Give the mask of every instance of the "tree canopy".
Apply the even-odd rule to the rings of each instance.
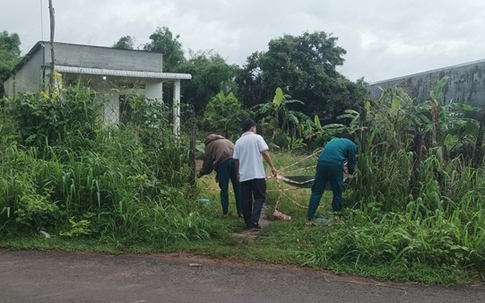
[[[238,75],[237,79],[239,99],[247,106],[251,106],[265,102],[271,99],[276,88],[280,87],[294,98],[303,101],[305,105],[294,105],[298,109],[309,115],[317,114],[323,117],[330,118],[334,117],[348,108],[355,108],[361,101],[357,92],[365,92],[357,85],[336,71],[336,67],[344,64],[343,56],[347,52],[341,47],[337,46],[337,38],[320,31],[312,33],[306,32],[300,36],[287,35],[270,41],[268,52],[255,52],[247,58],[247,62]]]
[[[235,123],[235,121],[242,121],[249,117],[249,112],[243,109],[241,104],[232,92],[226,95],[223,91],[218,92],[207,105],[203,114],[202,121],[203,128],[215,132],[222,132],[226,138],[231,139],[231,135],[238,134],[240,133],[240,123]]]
[[[124,36],[119,39],[112,47],[117,49],[134,50],[135,48],[135,44],[134,40],[131,36],[127,35],[129,36]]]
[[[193,79],[182,86],[183,101],[192,105],[198,114],[202,113],[210,100],[221,91],[225,93],[234,92],[245,107],[249,108],[272,100],[275,89],[280,87],[293,98],[303,102],[291,104],[289,110],[300,111],[309,116],[317,115],[325,119],[333,119],[348,109],[357,109],[364,101],[366,92],[363,80],[354,83],[339,73],[336,68],[344,63],[345,50],[337,44],[338,38],[321,31],[311,33],[306,32],[299,36],[286,35],[270,41],[266,52],[255,52],[248,57],[246,63],[242,68],[229,64],[218,54],[212,51],[189,52],[190,58],[186,58],[178,35],[174,35],[168,27],[158,27],[154,33],[150,35],[150,42],[144,45],[143,50],[161,52],[164,58],[163,71],[170,72],[190,73]],[[112,47],[132,50],[135,44],[130,36],[124,36]],[[170,101],[168,86],[164,94],[164,99]]]
[[[188,73],[192,75],[192,80],[185,82],[181,89],[184,103],[192,105],[196,112],[200,114],[205,108],[208,102],[221,91],[227,93],[234,89],[234,81],[238,68],[237,66],[227,64],[226,60],[212,50],[194,52],[189,49],[189,59],[185,57],[182,45],[178,40],[180,36],[172,33],[168,27],[158,27],[154,33],[150,35],[151,41],[144,45],[143,49],[149,51],[160,52],[163,56],[163,72],[171,72]],[[135,44],[132,36],[122,36],[113,46],[113,48],[124,49],[135,49]],[[163,99],[171,103],[172,94],[170,85],[164,85],[164,92]]]
[[[163,70],[167,72],[172,72],[174,68],[185,61],[184,52],[182,48],[182,44],[178,40],[180,36],[178,35],[174,36],[168,27],[158,27],[154,33],[150,35],[149,39],[153,40],[144,46],[144,50],[159,52],[163,53]]]
[[[0,49],[6,51],[15,55],[20,56],[20,44],[21,44],[19,36],[15,33],[9,34],[8,31],[4,31],[0,33]]]
[[[4,95],[4,90],[3,83],[8,77],[11,71],[20,60],[20,45],[21,43],[18,34],[14,33],[10,34],[6,31],[2,31],[4,32],[0,32],[0,97]]]
[[[203,112],[208,102],[222,90],[225,94],[234,89],[234,85],[233,80],[236,75],[237,70],[237,66],[227,64],[226,60],[218,54],[211,51],[202,51],[200,52],[192,53],[190,59],[176,67],[174,71],[182,73],[188,73],[192,75],[192,80],[185,83],[182,87],[182,92],[185,103],[193,104],[196,113]]]

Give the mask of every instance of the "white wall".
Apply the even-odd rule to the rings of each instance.
[[[144,93],[147,98],[152,99],[162,100],[163,94],[163,82],[161,81],[155,81],[153,82],[148,82],[146,86],[145,93]]]

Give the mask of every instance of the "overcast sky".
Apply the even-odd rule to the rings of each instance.
[[[56,23],[55,41],[71,43],[111,46],[121,37],[131,35],[138,46],[149,42],[149,36],[159,27],[167,26],[174,34],[179,34],[184,50],[214,50],[223,56],[230,63],[242,66],[250,54],[256,51],[265,51],[269,41],[287,34],[298,36],[305,32],[323,31],[338,38],[338,44],[347,51],[344,65],[338,70],[353,81],[363,76],[368,83],[477,60],[485,59],[485,0],[400,0],[226,0],[53,0]],[[23,55],[39,40],[49,40],[49,23],[48,0],[3,0],[1,5],[0,30],[19,34],[22,43],[21,48]]]

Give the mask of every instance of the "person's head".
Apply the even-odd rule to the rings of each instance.
[[[353,134],[349,133],[344,133],[342,134],[341,134],[337,137],[341,138],[348,139],[352,141],[354,144],[355,142],[355,138]]]
[[[242,125],[242,131],[245,132],[251,131],[255,133],[256,133],[256,124],[252,119],[248,119],[244,121]]]
[[[206,140],[208,140],[216,136],[217,136],[217,134],[211,133],[209,133],[208,135],[207,133]]]
[[[211,133],[207,135],[205,140],[204,143],[206,145],[216,137],[216,134]]]

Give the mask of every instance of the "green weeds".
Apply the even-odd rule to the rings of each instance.
[[[88,89],[73,87],[58,96],[45,95],[21,96],[7,102],[0,115],[0,146],[2,154],[0,166],[0,246],[20,249],[24,248],[82,250],[117,253],[124,252],[164,252],[185,250],[210,256],[296,265],[374,277],[381,280],[414,281],[444,284],[464,283],[478,277],[485,277],[485,226],[484,199],[485,177],[481,168],[470,165],[471,159],[459,149],[468,146],[476,131],[475,124],[457,114],[444,117],[435,113],[449,113],[450,108],[440,108],[438,102],[418,104],[399,91],[391,98],[383,98],[368,108],[370,131],[358,135],[359,154],[357,176],[347,181],[344,196],[344,210],[330,226],[304,227],[310,189],[295,189],[272,178],[268,180],[267,214],[271,219],[274,208],[293,217],[290,221],[275,220],[254,239],[233,235],[243,230],[244,223],[236,217],[234,198],[230,196],[230,218],[221,218],[220,210],[218,186],[212,178],[199,179],[196,187],[191,186],[187,136],[173,138],[169,121],[170,111],[164,106],[137,96],[130,101],[133,110],[131,123],[117,127],[102,125],[96,115],[103,103]],[[293,171],[292,175],[313,175],[316,158],[310,158],[292,166],[305,156],[288,153],[272,153],[273,161],[282,174]],[[331,192],[327,191],[322,198],[320,214],[330,210]],[[464,137],[460,131],[470,124],[471,131]],[[209,199],[210,205],[199,202],[201,198]],[[41,237],[40,231],[50,234],[49,238]],[[432,107],[436,116],[427,115]]]
[[[199,212],[195,201],[195,190],[189,187],[188,151],[185,136],[175,140],[168,125],[169,112],[164,105],[138,97],[132,100],[133,111],[131,123],[118,127],[111,127],[103,124],[98,115],[104,101],[88,88],[73,87],[65,89],[60,95],[37,94],[28,96],[23,95],[8,101],[2,111],[0,129],[2,133],[0,179],[0,233],[3,239],[38,235],[41,230],[50,234],[52,238],[95,240],[122,250],[142,244],[160,249],[194,241],[207,241],[220,235],[225,228],[221,221],[211,221]]]

